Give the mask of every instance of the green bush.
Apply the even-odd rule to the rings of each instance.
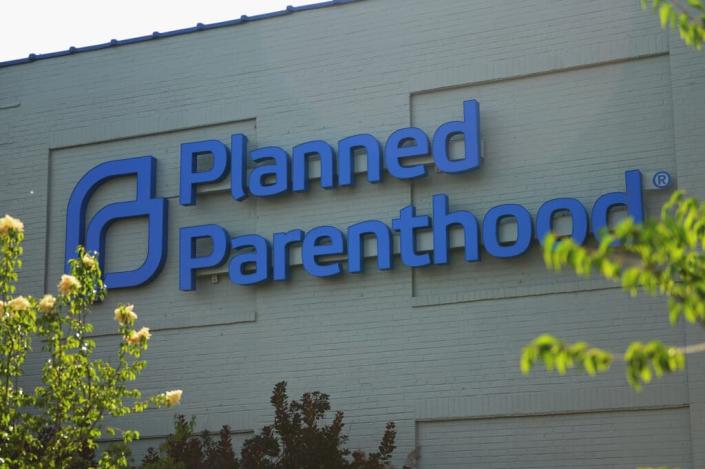
[[[286,382],[279,382],[274,388],[271,402],[275,410],[274,423],[263,428],[260,433],[244,442],[239,458],[233,453],[229,427],[223,426],[215,442],[206,431],[200,437],[194,434],[195,419],[188,421],[182,414],[175,417],[175,430],[157,452],[151,447],[143,460],[142,469],[338,469],[385,469],[392,468],[390,460],[395,449],[396,432],[394,423],[388,423],[376,452],[351,451],[344,446],[348,438],[343,432],[343,412],[337,411],[330,425],[322,422],[330,408],[329,395],[318,392],[304,393],[300,401],[289,401],[286,392]]]
[[[39,301],[30,296],[16,295],[16,284],[22,264],[24,226],[20,221],[7,215],[0,220],[0,468],[105,468],[128,467],[127,444],[140,437],[136,430],[119,430],[123,445],[114,446],[97,457],[98,441],[105,435],[116,436],[118,429],[104,425],[105,416],[117,417],[132,413],[139,413],[151,406],[176,405],[181,397],[181,391],[173,391],[143,399],[140,390],[129,386],[147,365],[140,355],[147,349],[151,335],[148,328],[133,330],[137,318],[132,305],[119,305],[115,310],[115,319],[122,339],[112,362],[93,358],[96,343],[90,336],[94,328],[88,320],[91,306],[105,298],[106,288],[101,279],[101,271],[95,256],[78,247],[76,258],[70,261],[71,274],[62,276],[57,288],[58,296],[46,294]],[[40,383],[32,391],[21,388],[20,379],[24,373],[25,359],[35,343],[41,344],[41,352],[46,359],[41,370]]]

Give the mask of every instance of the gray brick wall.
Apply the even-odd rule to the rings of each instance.
[[[679,345],[702,341],[701,333],[667,326],[663,299],[631,299],[608,283],[545,272],[536,246],[520,259],[465,264],[459,255],[447,266],[414,271],[398,266],[391,272],[377,272],[370,260],[366,274],[319,280],[294,267],[291,282],[247,287],[232,286],[225,275],[199,277],[197,292],[178,292],[177,227],[218,222],[235,234],[258,233],[267,237],[276,231],[330,224],[343,228],[369,217],[389,221],[410,201],[426,212],[433,193],[448,192],[452,209],[470,210],[480,216],[491,206],[506,202],[523,203],[533,214],[542,201],[559,196],[575,197],[589,205],[603,192],[622,189],[625,169],[667,170],[676,175],[678,186],[702,197],[705,60],[657,27],[657,19],[630,0],[490,2],[400,0],[370,0],[232,27],[0,69],[0,159],[5,177],[0,194],[0,210],[21,217],[27,226],[26,262],[21,285],[35,295],[53,289],[62,267],[66,201],[77,178],[100,161],[151,154],[158,159],[158,195],[169,199],[169,255],[163,273],[148,287],[113,292],[94,313],[100,344],[113,344],[111,311],[115,302],[134,302],[142,323],[155,329],[141,384],[147,393],[182,387],[186,393],[180,412],[198,416],[200,427],[215,430],[225,422],[244,436],[272,420],[268,396],[275,381],[289,380],[291,397],[311,389],[331,393],[334,407],[345,410],[351,446],[374,449],[387,419],[398,422],[398,464],[419,445],[425,467],[630,467],[647,463],[705,467],[705,452],[699,442],[705,434],[705,359],[692,357],[687,374],[668,377],[636,395],[625,385],[621,367],[599,378],[520,375],[517,365],[520,346],[544,330],[618,350],[630,340],[660,338]],[[178,205],[178,144],[187,141],[246,133],[252,146],[290,146],[312,139],[335,140],[364,131],[384,140],[395,129],[415,125],[427,130],[461,116],[463,99],[480,100],[485,158],[480,170],[462,175],[431,174],[425,179],[406,183],[387,177],[384,183],[323,191],[313,182],[309,193],[234,202],[224,191],[201,192],[195,208]],[[108,236],[108,267],[115,270],[137,266],[144,257],[145,224],[134,221],[117,223]],[[169,432],[173,410],[160,410],[131,420],[151,444]],[[127,180],[105,185],[93,197],[88,211],[129,196],[134,184]],[[646,206],[653,214],[667,194],[648,192]],[[575,451],[557,451],[572,444],[565,438],[578,438],[585,444]],[[670,438],[662,445],[652,443],[665,427]],[[30,364],[29,383],[41,364],[37,359]],[[609,451],[598,446],[607,436]]]

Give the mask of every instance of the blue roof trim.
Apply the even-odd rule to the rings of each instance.
[[[166,32],[155,32],[149,35],[121,40],[114,39],[105,43],[81,47],[71,47],[66,50],[41,54],[31,54],[24,58],[0,62],[0,68],[8,67],[52,58],[72,55],[80,53],[116,47],[187,34],[214,29],[243,24],[275,17],[285,16],[297,12],[312,10],[358,2],[364,0],[330,0],[323,2],[299,6],[288,6],[283,10],[250,16],[244,15],[237,19],[207,24],[199,23],[194,27],[185,28]]]

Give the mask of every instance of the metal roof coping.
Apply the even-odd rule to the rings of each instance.
[[[122,40],[112,38],[109,42],[79,47],[72,46],[66,50],[40,54],[30,53],[28,57],[0,62],[0,69],[16,65],[34,62],[41,60],[99,50],[155,40],[198,32],[243,24],[291,14],[298,12],[306,11],[359,2],[365,0],[330,0],[323,2],[298,6],[288,5],[286,9],[252,16],[244,15],[237,19],[207,24],[198,22],[196,26],[164,32],[155,31],[151,34]]]

